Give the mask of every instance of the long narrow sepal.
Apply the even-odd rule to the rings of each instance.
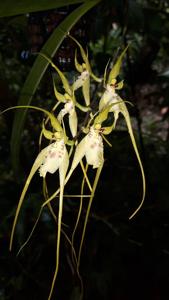
[[[72,92],[71,88],[70,87],[69,83],[67,79],[63,73],[64,72],[61,72],[59,68],[52,62],[52,60],[43,53],[39,53],[39,55],[40,55],[46,59],[56,71],[60,77],[61,80],[64,88],[66,92],[70,95]]]
[[[126,106],[124,102],[123,105],[123,109],[122,114],[123,114],[127,124],[128,130],[131,140],[136,156],[139,164],[142,177],[142,189],[143,189],[142,193],[142,197],[140,205],[137,208],[132,214],[129,218],[130,219],[132,219],[140,209],[142,206],[144,202],[146,193],[146,183],[144,170],[142,162],[140,156],[135,139],[131,123],[129,114]]]
[[[74,109],[72,113],[69,114],[69,125],[72,136],[73,137],[75,137],[77,133],[77,127],[78,123],[77,116],[75,109]]]
[[[56,99],[60,102],[66,103],[65,102],[65,96],[58,92],[56,86],[54,79],[53,77],[53,84],[54,92]]]
[[[101,82],[102,80],[102,78],[99,78],[95,75],[93,73],[91,69],[90,63],[89,62],[88,57],[85,52],[83,48],[79,42],[72,36],[69,34],[68,36],[77,44],[80,50],[81,54],[82,57],[85,63],[86,67],[86,68],[90,74],[93,79],[97,82]]]
[[[10,244],[9,248],[11,252],[12,249],[13,239],[16,226],[17,222],[21,207],[23,203],[25,196],[25,195],[27,191],[31,181],[34,175],[41,165],[45,157],[48,150],[48,146],[40,152],[35,161],[31,169],[29,176],[28,176],[25,184],[20,197],[18,205],[16,210],[15,217],[13,223],[10,240]]]
[[[82,87],[82,91],[84,98],[86,106],[89,106],[90,104],[90,77],[88,77],[88,79],[87,77],[83,83]]]
[[[65,181],[66,173],[68,168],[69,162],[69,157],[67,151],[65,153],[65,158],[64,156],[63,163],[60,165],[59,170],[60,187],[59,204],[59,214],[58,212],[57,236],[56,255],[56,264],[54,274],[50,291],[48,298],[48,300],[50,300],[51,299],[54,287],[58,272],[59,268],[60,250],[60,245],[61,231],[63,208],[63,197]]]
[[[61,132],[63,131],[61,126],[57,119],[53,114],[46,110],[42,108],[30,105],[26,106],[22,105],[18,106],[15,106],[8,108],[1,112],[1,114],[2,114],[8,111],[16,109],[20,109],[27,108],[34,109],[40,111],[44,113],[49,117],[52,127],[57,131]]]
[[[112,81],[119,75],[121,66],[122,65],[122,61],[125,54],[129,46],[130,45],[127,45],[124,50],[123,50],[121,54],[118,58],[112,69],[109,74],[108,81],[107,83],[110,84],[112,84]]]

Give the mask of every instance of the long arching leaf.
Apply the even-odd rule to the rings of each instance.
[[[43,0],[37,0],[39,1],[31,0],[7,0],[5,1],[1,1],[0,4],[0,17],[4,17],[15,16],[20,14],[24,14],[32,12],[41,11],[58,8],[61,7],[73,4],[76,4],[85,2],[87,0],[47,0],[49,1]]]

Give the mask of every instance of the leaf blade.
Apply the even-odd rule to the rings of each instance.
[[[79,4],[85,2],[85,0],[56,0],[47,0],[49,1],[43,0],[38,1],[30,0],[23,0],[25,1],[19,0],[8,0],[4,1],[1,1],[0,6],[0,17],[6,17],[13,16],[21,14],[24,14],[32,12],[48,10],[49,9],[53,9],[69,5],[74,4]]]

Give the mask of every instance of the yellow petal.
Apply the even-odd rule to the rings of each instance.
[[[85,102],[88,107],[90,104],[90,77],[87,77],[84,81],[82,86],[82,90]]]
[[[59,174],[60,178],[60,186],[64,184],[66,174],[68,169],[69,163],[69,156],[67,151],[65,148],[65,152],[64,155],[63,160],[59,167],[59,171],[60,175]]]
[[[57,72],[60,77],[61,80],[63,84],[63,86],[65,90],[69,95],[70,93],[71,95],[72,91],[70,87],[69,83],[67,79],[63,73],[64,72],[61,72],[57,66],[53,63],[51,59],[44,54],[43,53],[39,53],[40,55],[46,59]]]
[[[117,79],[115,78],[119,75],[122,62],[124,54],[125,54],[129,46],[128,44],[127,47],[126,47],[118,58],[111,71],[110,72],[108,79],[108,84],[112,84],[112,80]]]
[[[75,66],[78,72],[81,73],[83,72],[83,67],[78,63],[77,58],[77,49],[75,52]]]
[[[78,75],[78,77],[74,83],[73,83],[72,87],[74,91],[83,86],[84,83],[89,76],[89,72],[87,71],[83,71],[79,77]]]
[[[72,109],[74,110],[70,113],[69,114],[69,125],[72,136],[75,137],[77,133],[77,115],[75,109]]]
[[[142,198],[140,204],[130,217],[129,219],[133,218],[138,211],[139,211],[143,204],[145,199],[146,189],[146,183],[144,171],[143,165],[141,160],[139,152],[137,146],[133,131],[130,119],[130,115],[129,114],[126,106],[123,100],[123,103],[120,104],[121,108],[121,112],[124,116],[127,126],[131,141],[137,158],[139,165],[142,177]]]
[[[115,88],[111,86],[108,83],[106,86],[106,89],[101,98],[99,104],[99,111],[103,110],[107,105],[111,104],[112,100],[112,98],[116,98],[116,94],[117,95],[115,91]]]
[[[82,159],[84,157],[86,149],[85,147],[86,145],[85,138],[87,137],[84,137],[81,141],[76,147],[76,148],[72,164],[70,172],[72,173]]]
[[[56,98],[59,102],[65,102],[65,96],[63,95],[57,91],[54,79],[53,80],[54,93]]]
[[[45,128],[44,123],[42,125],[42,133],[46,139],[52,140],[54,137],[54,136],[53,132],[50,131]]]
[[[79,42],[73,37],[69,34],[69,37],[75,41],[75,42],[78,46],[80,50],[81,54],[82,57],[85,63],[86,68],[92,77],[95,81],[100,82],[103,80],[99,78],[93,74],[91,68],[88,58],[88,56],[85,52],[83,48]]]

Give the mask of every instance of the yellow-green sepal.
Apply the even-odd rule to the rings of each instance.
[[[108,61],[105,68],[104,72],[103,81],[103,85],[105,88],[106,84],[107,72],[108,66],[110,62],[110,60],[108,60]]]
[[[64,72],[61,72],[59,68],[53,63],[51,59],[44,54],[43,53],[39,53],[40,55],[46,59],[57,72],[60,77],[64,88],[67,93],[70,94],[72,93],[72,91],[70,87],[69,83],[67,79],[63,73]]]
[[[45,128],[44,123],[42,123],[42,133],[46,139],[52,140],[54,137],[54,133],[50,131]]]
[[[60,102],[66,103],[65,102],[65,96],[58,92],[56,88],[56,85],[53,77],[53,84],[54,92],[56,99]]]
[[[130,45],[127,45],[121,54],[118,58],[112,69],[109,74],[108,81],[107,83],[110,84],[112,84],[112,80],[115,79],[117,79],[115,78],[119,75],[121,66],[122,65],[122,61],[125,54],[129,46]]]
[[[82,91],[84,98],[86,106],[89,106],[90,104],[90,77],[88,77],[83,83],[82,87]]]
[[[77,56],[77,49],[75,52],[75,56],[74,63],[75,61],[75,66],[78,72],[81,73],[83,72],[83,66],[78,63]]]
[[[42,112],[46,114],[49,118],[52,126],[55,131],[62,132],[63,130],[61,125],[57,119],[53,114],[46,110],[42,108],[30,105],[21,105],[17,106],[14,106],[7,109],[2,112],[1,114],[11,110],[16,109],[28,108],[37,110]]]
[[[89,107],[84,106],[77,102],[76,101],[75,106],[81,110],[81,111],[86,112],[90,111],[92,109]]]
[[[94,125],[99,124],[101,124],[107,119],[108,115],[109,112],[112,106],[112,104],[108,105],[105,109],[101,111],[95,119],[94,121]]]
[[[93,79],[97,82],[101,82],[102,80],[103,79],[99,78],[92,73],[94,72],[92,72],[90,64],[88,58],[88,54],[87,56],[83,48],[79,42],[72,36],[69,33],[69,36],[78,46],[80,50],[81,54],[82,57],[85,63],[86,67],[86,68],[90,74]]]

